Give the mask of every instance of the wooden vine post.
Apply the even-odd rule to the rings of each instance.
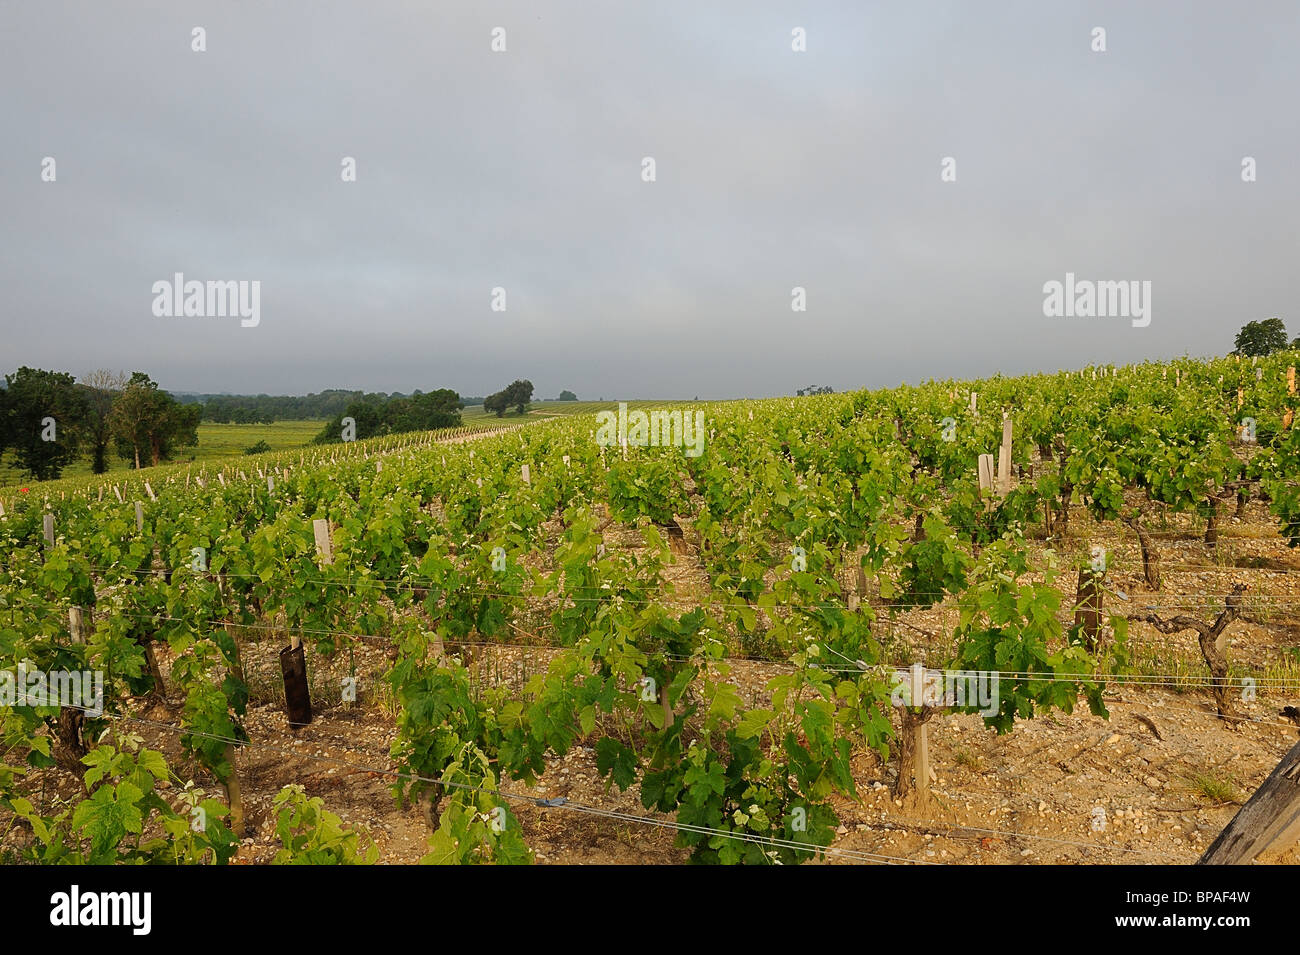
[[[312,711],[305,664],[305,651],[299,635],[293,634],[290,640],[290,646],[281,649],[280,660],[285,691],[286,713],[291,730],[312,723]],[[332,563],[332,543],[328,519],[317,519],[312,522],[318,560],[322,565]]]
[[[899,754],[898,775],[895,785],[894,797],[907,801],[912,808],[923,808],[930,800],[930,771],[927,722],[938,712],[938,707],[926,705],[924,687],[926,671],[919,662],[906,671],[896,671],[894,678],[899,689],[906,688],[906,701],[898,709],[900,713]]]
[[[1002,442],[1000,447],[996,465],[992,454],[980,454],[978,458],[978,480],[981,491],[988,490],[994,491],[1000,499],[1005,497],[1011,489],[1012,423],[1009,416],[1004,416]],[[995,505],[992,499],[985,499],[984,508],[986,512],[991,511]]]
[[[1296,393],[1296,383],[1295,366],[1290,366],[1287,373],[1288,391],[1288,396],[1294,396]],[[1292,424],[1294,413],[1294,408],[1288,408],[1283,418],[1283,430],[1288,430]]]
[[[989,454],[980,454],[978,458],[978,481],[981,492],[994,488],[994,471],[993,456]],[[984,503],[985,512],[991,511],[993,507],[993,502],[987,498]]]
[[[998,495],[1004,498],[1011,491],[1011,465],[1013,428],[1011,419],[1009,415],[1004,415],[1002,441],[999,453],[997,480]]]
[[[85,644],[84,613],[84,608],[77,606],[69,607],[69,616],[70,632],[73,643],[80,644]]]
[[[1076,594],[1074,622],[1075,626],[1084,637],[1090,652],[1096,652],[1100,641],[1103,613],[1103,601],[1104,591],[1102,586],[1105,570],[1097,571],[1090,565],[1084,565],[1079,572]]]
[[[1208,848],[1197,865],[1229,865],[1248,864],[1266,849],[1288,847],[1300,839],[1300,742],[1292,747],[1262,784]]]

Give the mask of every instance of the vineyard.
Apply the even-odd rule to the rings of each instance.
[[[1194,862],[1294,742],[1300,720],[1300,438],[1294,424],[1296,351],[1261,359],[1190,360],[807,397],[664,406],[656,424],[680,435],[682,414],[704,413],[704,451],[596,440],[596,415],[585,413],[267,454],[219,468],[181,465],[0,491],[0,669],[104,674],[98,703],[5,706],[0,812],[6,863],[513,863],[589,861],[735,864],[854,863]],[[1300,861],[1286,848],[1268,859]]]

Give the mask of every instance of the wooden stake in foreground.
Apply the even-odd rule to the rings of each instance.
[[[1260,787],[1234,817],[1198,861],[1197,865],[1221,865],[1248,864],[1263,851],[1270,848],[1285,848],[1300,839],[1300,743],[1296,743],[1288,752]]]
[[[978,478],[980,490],[984,491],[993,489],[995,485],[994,463],[992,454],[980,454],[978,458]],[[984,506],[985,511],[991,511],[994,503],[990,500],[986,500]]]
[[[69,608],[69,612],[70,632],[73,643],[80,644],[85,644],[84,619],[84,609],[79,606],[74,606]]]
[[[926,704],[924,690],[925,668],[916,663],[909,671],[896,671],[895,678],[910,686],[910,693],[905,705],[898,708],[902,724],[899,735],[899,773],[895,785],[895,796],[906,800],[916,807],[928,803],[930,776],[927,723],[937,712],[937,707]]]
[[[328,564],[332,562],[332,546],[329,522],[323,519],[317,519],[312,522],[317,554],[322,563]]]
[[[1003,422],[1003,433],[999,456],[997,479],[997,488],[1000,496],[1005,497],[1011,489],[1011,460],[1013,427],[1011,419],[1008,415]]]
[[[294,636],[290,647],[281,648],[280,660],[285,691],[286,716],[291,727],[294,728],[312,723],[312,713],[309,689],[305,667],[305,652],[299,638]]]

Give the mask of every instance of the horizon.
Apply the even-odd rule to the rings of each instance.
[[[1167,364],[1178,360],[1207,361],[1231,355],[1232,350],[1218,354],[1210,353],[1198,355],[1185,352],[1179,355],[1146,357],[1140,360],[1098,360],[1075,368],[1033,369],[1012,371],[996,370],[984,375],[975,376],[951,375],[942,377],[935,375],[889,383],[840,387],[832,384],[832,390],[837,393],[889,389],[902,386],[919,386],[931,381],[977,381],[997,377],[1014,377],[1039,374],[1052,375],[1072,372],[1088,367],[1139,365],[1145,363]],[[297,392],[241,391],[201,391],[185,388],[172,388],[164,381],[158,381],[159,388],[175,396],[249,398],[301,398],[333,391],[408,397],[418,391],[425,392],[444,385],[417,386],[409,389],[362,388],[333,385]],[[762,394],[733,394],[710,398],[675,395],[627,395],[611,398],[585,396],[580,389],[564,386],[555,389],[556,394],[566,390],[577,393],[577,402],[612,401],[726,401],[783,397],[798,397],[793,391]],[[456,390],[462,401],[467,397],[487,397],[498,387],[481,392]],[[96,369],[74,370],[63,368],[53,368],[48,370],[71,372],[80,382],[84,375]],[[128,374],[134,371],[142,371],[154,378],[147,368],[110,369]],[[532,403],[562,400],[557,397],[535,396]],[[0,369],[0,389],[5,386],[3,376],[13,371]]]

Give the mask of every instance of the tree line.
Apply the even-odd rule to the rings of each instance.
[[[201,420],[222,424],[268,424],[284,420],[333,420],[349,416],[348,407],[358,403],[380,408],[395,400],[419,398],[423,393],[418,390],[409,395],[401,392],[385,393],[368,393],[358,390],[328,389],[303,396],[207,394],[178,393],[174,395],[181,404],[196,404],[202,407]],[[495,395],[459,397],[458,406],[462,411],[466,406],[485,405],[485,410],[496,411],[500,417],[511,406],[520,406],[516,400],[505,400],[507,393],[513,399],[522,394],[524,407],[532,398],[532,383],[520,380]],[[559,396],[559,401],[577,401],[577,395],[569,390],[562,390]]]
[[[457,392],[450,389],[440,389],[430,392],[417,392],[411,396],[366,395],[348,403],[342,411],[332,417],[313,440],[315,444],[337,443],[344,440],[361,439],[399,433],[432,430],[460,426],[462,421],[460,412],[463,404]],[[345,428],[344,419],[351,419],[350,434]]]
[[[132,467],[154,466],[173,457],[178,448],[197,445],[197,428],[201,413],[200,405],[183,405],[142,371],[130,375],[99,369],[77,380],[71,373],[22,367],[4,377],[4,387],[0,392],[0,463],[10,454],[15,464],[35,480],[56,480],[65,468],[83,454],[90,455],[93,473],[108,472],[110,454],[115,453]]]
[[[329,389],[303,396],[273,395],[185,394],[176,396],[184,404],[199,404],[202,408],[202,420],[223,424],[268,424],[283,420],[322,420],[344,415],[349,404],[356,402],[382,404],[391,399],[411,397],[401,393],[366,393],[359,390]]]

